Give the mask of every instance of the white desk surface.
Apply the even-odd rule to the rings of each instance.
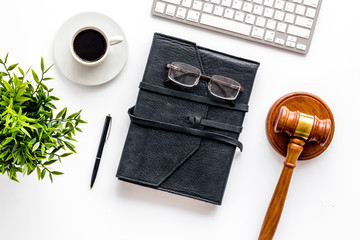
[[[129,1],[93,0],[33,1],[13,0],[1,2],[1,16],[0,57],[10,51],[9,62],[20,62],[24,68],[32,64],[37,70],[42,55],[48,65],[53,63],[52,42],[56,31],[65,20],[76,14],[87,11],[96,11],[108,15],[120,24],[126,34],[129,44],[129,56],[125,69],[112,81],[99,87],[84,87],[69,81],[55,67],[49,74],[57,79],[49,83],[55,90],[54,95],[60,97],[59,108],[66,106],[73,112],[83,108],[83,118],[89,122],[83,127],[83,133],[77,134],[77,154],[65,159],[62,164],[58,164],[53,168],[66,173],[61,176],[55,176],[53,185],[48,178],[39,182],[35,173],[26,177],[19,176],[20,183],[9,181],[6,175],[0,176],[0,239],[13,240],[115,239],[128,240],[152,239],[159,240],[207,239],[252,240],[257,238],[270,200],[283,165],[283,158],[270,147],[265,134],[265,118],[273,102],[283,95],[295,91],[307,91],[317,95],[327,102],[334,114],[336,127],[334,138],[329,148],[320,156],[312,160],[298,163],[293,176],[285,206],[275,237],[280,240],[335,240],[360,239],[358,227],[360,223],[360,182],[358,149],[360,128],[357,121],[360,117],[359,102],[360,47],[358,30],[360,2],[352,0],[340,5],[337,1],[324,1],[321,10],[309,55],[302,56],[209,31],[196,28],[155,17],[150,14],[152,0]],[[244,144],[244,151],[235,155],[222,206],[216,206],[199,201],[119,181],[115,176],[129,124],[127,109],[134,105],[154,32],[160,32],[197,42],[199,45],[261,62],[250,101],[250,110],[245,119],[244,130],[239,138]],[[109,112],[113,115],[113,123],[111,135],[106,145],[94,189],[90,191],[89,184],[104,119]]]

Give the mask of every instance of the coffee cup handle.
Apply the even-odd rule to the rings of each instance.
[[[115,45],[122,42],[123,41],[123,37],[121,36],[117,36],[109,38],[109,43],[110,47],[111,45]]]

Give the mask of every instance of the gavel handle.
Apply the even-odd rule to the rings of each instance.
[[[295,138],[291,138],[289,143],[287,147],[287,154],[283,169],[275,190],[272,197],[271,201],[264,219],[261,231],[259,236],[259,240],[272,240],[279,222],[284,205],[293,171],[296,166],[296,162],[302,151],[305,141],[301,139]]]

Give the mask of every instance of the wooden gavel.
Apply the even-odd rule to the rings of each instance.
[[[331,134],[332,128],[332,123],[330,119],[321,120],[317,116],[309,115],[296,111],[293,112],[283,105],[280,109],[274,125],[274,131],[277,133],[285,133],[290,136],[290,140],[287,146],[287,151],[286,158],[284,162],[284,166],[266,214],[259,237],[259,240],[269,240],[273,239],[283,209],[289,186],[293,171],[296,166],[296,162],[303,150],[303,147],[306,142],[313,142],[322,146],[326,144]]]

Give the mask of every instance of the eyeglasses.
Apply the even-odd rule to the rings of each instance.
[[[222,99],[229,100],[235,100],[239,93],[243,91],[243,89],[239,83],[232,79],[223,76],[215,75],[211,76],[211,77],[201,74],[201,70],[193,66],[184,63],[178,62],[174,62],[166,66],[169,70],[168,74],[168,78],[172,81],[180,85],[187,87],[192,87],[196,86],[199,82],[200,78],[204,79],[209,81],[208,86],[209,92],[214,96]]]

